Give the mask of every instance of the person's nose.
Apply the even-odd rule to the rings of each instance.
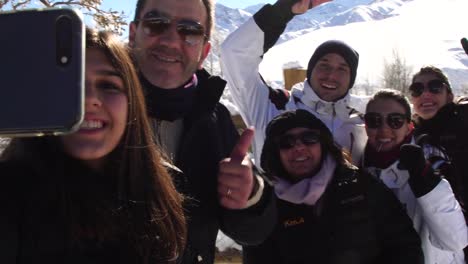
[[[171,23],[168,28],[161,33],[160,38],[160,42],[168,46],[173,46],[179,44],[183,39],[181,35],[177,32],[177,27],[176,23]]]
[[[432,94],[427,87],[424,87],[423,91],[422,92],[421,97],[427,97],[432,96]]]
[[[301,139],[297,138],[296,138],[294,142],[294,144],[293,148],[296,150],[301,150],[305,148],[306,146]]]
[[[87,84],[85,90],[85,106],[86,108],[93,107],[99,107],[102,105],[102,101],[101,100],[100,95],[97,89],[90,84]]]

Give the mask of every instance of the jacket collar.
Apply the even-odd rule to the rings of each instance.
[[[391,189],[399,189],[408,182],[409,178],[409,174],[407,170],[402,170],[398,168],[398,160],[388,167],[384,169],[379,169],[375,167],[370,167],[366,168],[367,171],[381,180],[385,185]]]
[[[317,113],[323,115],[335,115],[342,119],[346,119],[353,118],[353,113],[356,112],[356,117],[359,113],[353,109],[349,106],[350,102],[350,94],[348,93],[342,98],[338,101],[332,102],[325,101],[318,96],[306,80],[301,84],[297,85],[293,87],[292,93],[294,97],[299,98],[302,103],[311,108]]]
[[[201,111],[212,110],[219,102],[226,86],[226,81],[221,78],[222,77],[210,75],[204,68],[195,72],[198,79],[198,84],[196,94],[195,105],[194,107],[196,111]]]

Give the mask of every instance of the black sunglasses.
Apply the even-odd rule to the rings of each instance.
[[[287,134],[283,135],[278,138],[277,143],[280,149],[290,149],[294,147],[297,143],[297,139],[298,140],[303,144],[309,146],[320,142],[320,135],[318,132],[312,131],[305,131],[301,133],[296,135]]]
[[[156,36],[161,34],[168,30],[173,22],[176,22],[176,29],[178,33],[184,40],[188,45],[193,46],[200,44],[203,41],[207,39],[204,27],[198,22],[190,20],[172,20],[169,18],[161,16],[135,20],[136,23],[141,22],[144,31],[146,35],[151,36]]]
[[[372,129],[376,129],[382,127],[384,121],[384,117],[382,114],[374,112],[369,112],[364,115],[364,120],[367,127]],[[401,113],[389,113],[386,117],[386,122],[389,127],[393,129],[400,129],[408,119],[406,115]]]
[[[433,94],[440,94],[443,90],[446,85],[446,83],[441,80],[437,79],[436,79],[429,81],[425,86],[423,83],[419,82],[412,83],[409,87],[409,91],[411,92],[411,96],[413,97],[417,97],[421,96],[427,86],[428,91]]]

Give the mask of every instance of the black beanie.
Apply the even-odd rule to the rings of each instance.
[[[285,112],[277,116],[270,121],[266,129],[266,138],[275,138],[282,135],[289,130],[293,128],[301,127],[305,128],[316,129],[320,131],[321,135],[326,135],[332,137],[332,135],[330,131],[323,122],[314,115],[308,111],[302,109],[298,109]]]
[[[334,53],[338,54],[344,58],[350,68],[350,84],[348,88],[353,87],[356,77],[359,59],[359,53],[345,43],[341,41],[337,40],[330,40],[325,42],[318,46],[309,61],[307,71],[307,77],[309,80],[312,71],[319,59],[325,55],[330,53]]]

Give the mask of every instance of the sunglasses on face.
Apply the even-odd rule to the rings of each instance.
[[[426,88],[430,93],[435,94],[441,94],[446,84],[442,81],[438,79],[435,79],[430,81],[425,85],[423,83],[419,82],[412,83],[409,88],[412,97],[420,97]]]
[[[298,139],[302,144],[309,146],[320,142],[320,136],[318,132],[310,131],[306,131],[296,135],[286,134],[279,137],[277,141],[279,148],[284,150],[293,148],[297,143]]]
[[[135,20],[135,22],[141,22],[143,29],[144,33],[148,36],[157,36],[162,34],[171,27],[171,23],[176,23],[176,30],[178,33],[188,45],[193,46],[200,44],[203,41],[207,39],[204,28],[200,23],[190,20],[172,20],[166,17],[160,16],[156,17],[152,17],[143,19]]]
[[[382,114],[374,112],[370,112],[365,114],[364,119],[366,126],[371,129],[376,129],[382,127],[384,121],[386,121],[387,125],[392,129],[400,129],[404,124],[406,120],[407,122],[407,118],[405,114],[397,113],[389,113],[385,118]]]

